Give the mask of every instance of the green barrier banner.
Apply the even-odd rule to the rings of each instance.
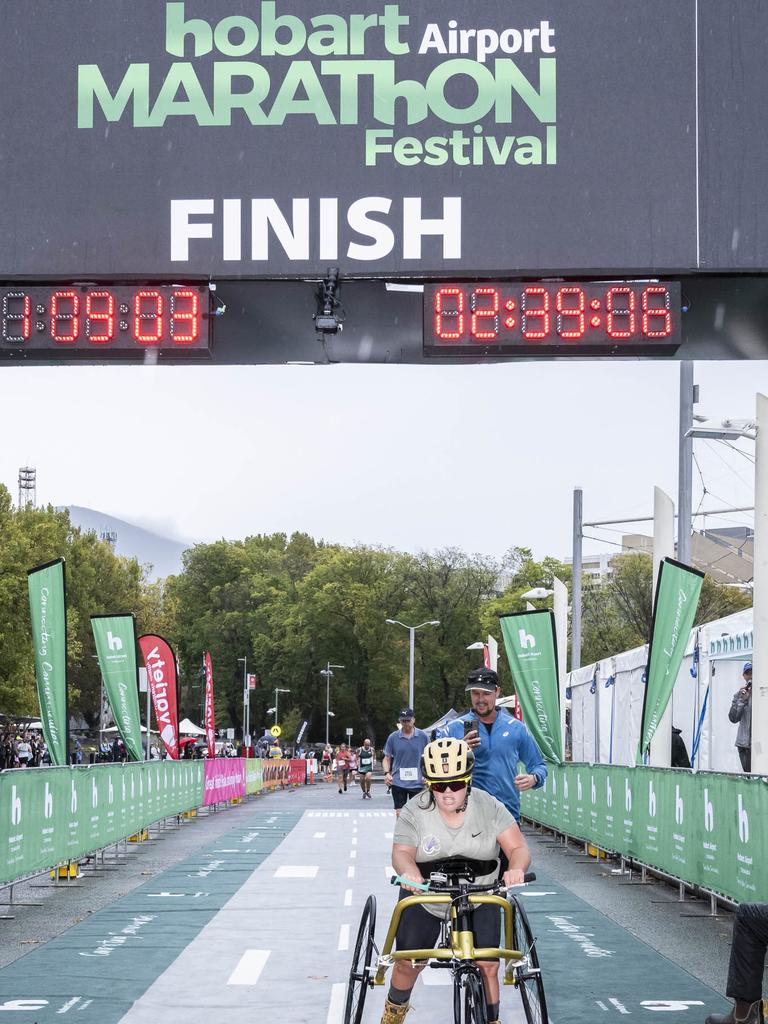
[[[54,768],[16,769],[0,773],[0,884],[83,856],[133,834],[157,819],[203,805],[203,762],[168,761],[134,764],[111,764]]]
[[[669,701],[683,657],[695,616],[704,577],[704,573],[669,558],[661,562],[657,583],[646,676],[647,680],[643,710],[640,744],[637,763],[641,761]]]
[[[562,763],[563,757],[560,726],[560,711],[556,639],[553,613],[547,609],[500,616],[500,622],[505,648],[517,695],[523,711],[523,719],[545,758],[557,764]]]
[[[246,793],[251,794],[260,792],[263,787],[263,762],[261,758],[248,758],[246,761]]]
[[[761,829],[768,813],[768,780],[680,770],[571,764],[552,767],[543,788],[521,794],[523,815],[602,849],[611,851],[740,902],[768,900],[768,865],[761,844]]]
[[[118,730],[131,760],[140,762],[143,758],[140,713],[139,709],[135,619],[132,614],[105,616],[91,616],[91,622],[100,668],[106,692]]]
[[[64,559],[59,559],[28,570],[28,585],[36,678],[43,734],[53,765],[64,765],[68,764],[67,654],[65,576]]]

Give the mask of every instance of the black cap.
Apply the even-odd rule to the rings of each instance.
[[[400,712],[398,717],[400,721],[411,719],[414,719],[415,717],[413,709],[409,708],[403,708]]]
[[[470,672],[467,678],[467,684],[465,688],[465,692],[475,689],[486,690],[493,693],[499,685],[497,672],[489,668],[483,667],[474,670]]]

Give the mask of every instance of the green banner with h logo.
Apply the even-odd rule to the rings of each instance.
[[[524,721],[545,758],[557,764],[562,763],[563,757],[560,726],[560,711],[557,656],[554,617],[550,610],[538,610],[528,612],[508,614],[500,617],[501,630],[517,696],[522,708]]]

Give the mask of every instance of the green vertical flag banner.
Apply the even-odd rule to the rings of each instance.
[[[524,721],[545,758],[558,764],[562,763],[563,757],[560,726],[558,671],[554,617],[550,609],[508,614],[500,617],[501,630],[517,696],[522,708]]]
[[[91,616],[91,623],[96,645],[97,654],[105,689],[118,730],[131,760],[138,761],[143,760],[138,689],[135,619],[131,613],[107,616]]]
[[[660,565],[656,590],[647,669],[640,744],[638,754],[639,762],[648,747],[669,701],[685,651],[690,631],[693,625],[705,573],[671,559],[664,559]]]
[[[68,764],[67,656],[65,570],[63,559],[58,559],[27,571],[36,678],[42,727],[52,764],[59,766]]]

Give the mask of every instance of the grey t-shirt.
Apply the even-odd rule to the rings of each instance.
[[[420,863],[441,860],[451,857],[461,857],[479,860],[498,860],[499,850],[497,836],[516,823],[513,816],[502,803],[485,791],[472,788],[462,824],[459,828],[449,827],[441,817],[436,806],[429,808],[429,793],[425,792],[414,798],[404,806],[396,823],[393,838],[394,843],[416,848],[415,859]],[[498,876],[496,871],[476,877],[475,882],[479,884],[492,882]],[[448,909],[442,906],[426,906],[436,916],[445,917]],[[429,869],[423,868],[423,874]]]

